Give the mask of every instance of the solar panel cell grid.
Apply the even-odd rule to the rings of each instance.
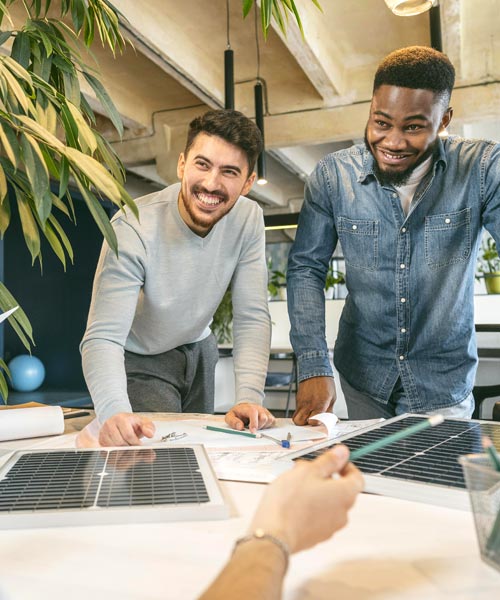
[[[23,454],[0,482],[0,511],[29,511],[71,509],[82,509],[94,506],[101,508],[111,507],[198,503],[208,503],[210,499],[196,456],[192,448],[161,448],[154,450],[150,449],[76,452],[65,451],[36,452]]]
[[[488,435],[496,446],[500,449],[500,424],[475,421],[464,421],[448,419],[435,427],[424,430],[415,435],[367,455],[354,462],[365,474],[376,475],[387,478],[393,478],[464,489],[465,485],[461,465],[457,462],[460,455],[482,452],[481,436]],[[352,451],[422,421],[425,417],[410,416],[387,423],[368,431],[353,436],[343,441]],[[323,452],[324,448],[307,454],[300,458],[311,460]]]

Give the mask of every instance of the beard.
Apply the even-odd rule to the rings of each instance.
[[[438,139],[435,140],[415,163],[403,171],[382,170],[379,166],[377,159],[372,150],[367,138],[366,128],[365,131],[364,142],[374,159],[374,165],[373,167],[374,173],[377,179],[382,186],[404,186],[409,180],[415,169],[432,155],[433,155],[438,143]]]
[[[194,202],[192,202],[188,199],[188,195],[181,187],[181,200],[185,209],[191,220],[196,226],[204,228],[213,227],[221,218],[227,214],[228,210],[224,210],[214,213],[204,214],[196,211],[194,207]],[[226,192],[221,190],[214,190],[210,192],[201,186],[197,185],[193,185],[189,191],[190,198],[200,193],[213,194],[220,196],[222,200],[219,206],[223,207],[227,206],[228,196]]]

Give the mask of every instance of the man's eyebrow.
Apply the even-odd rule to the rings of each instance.
[[[405,121],[415,120],[419,120],[428,121],[428,119],[425,115],[418,113],[417,114],[411,115],[410,115],[404,118]],[[394,119],[393,118],[392,116],[385,112],[380,110],[377,110],[372,114],[384,116],[386,118],[390,120]]]
[[[231,169],[236,171],[241,174],[241,169],[240,167],[236,165],[232,165],[228,164],[229,165],[222,165],[222,167],[220,168],[227,169]],[[208,164],[213,165],[212,161],[208,158],[200,154],[198,154],[194,157],[197,159],[201,159],[208,163]]]

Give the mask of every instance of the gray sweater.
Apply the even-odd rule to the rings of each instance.
[[[233,335],[236,394],[235,402],[262,403],[264,383],[269,358],[270,320],[267,302],[267,269],[265,259],[265,242],[262,211],[256,203],[241,196],[230,212],[220,220],[204,239],[191,231],[180,216],[177,203],[180,183],[136,200],[140,213],[140,222],[129,212],[116,214],[112,221],[119,245],[119,259],[104,241],[97,268],[87,326],[81,345],[84,375],[101,423],[118,412],[131,412],[124,365],[124,350],[145,355],[162,353],[182,345],[202,340],[210,334],[209,328],[213,315],[230,283],[232,288],[234,320]]]

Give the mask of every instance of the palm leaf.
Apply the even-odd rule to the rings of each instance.
[[[15,186],[15,191],[24,238],[28,248],[32,257],[32,263],[33,265],[35,260],[40,254],[40,238],[37,225],[27,199],[21,191]]]
[[[95,93],[97,98],[103,107],[121,137],[123,134],[123,125],[122,120],[111,99],[105,89],[96,77],[92,75],[87,71],[81,72]]]
[[[73,173],[81,194],[95,221],[102,233],[108,244],[118,257],[118,244],[116,235],[111,225],[108,217],[102,206],[96,197],[88,189],[84,182],[82,182],[76,173]]]
[[[15,328],[17,327],[21,329],[25,340],[29,339],[32,345],[34,345],[32,328],[28,318],[22,308],[2,282],[0,282],[0,308],[4,312],[16,306],[20,306],[8,319],[8,323]],[[30,344],[27,345],[23,343],[28,350],[30,349]]]

